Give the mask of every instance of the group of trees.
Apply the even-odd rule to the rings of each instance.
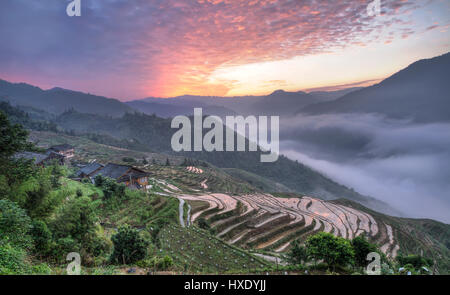
[[[137,230],[127,227],[121,228],[110,240],[100,234],[99,219],[99,209],[104,202],[108,202],[113,199],[123,199],[126,195],[125,185],[117,183],[111,179],[99,176],[95,178],[95,185],[101,188],[104,196],[104,200],[96,200],[91,196],[84,196],[82,190],[78,188],[74,197],[68,197],[72,193],[65,187],[61,187],[60,178],[68,174],[67,169],[55,163],[44,167],[35,166],[32,161],[14,158],[14,155],[19,152],[37,150],[34,146],[27,141],[28,132],[19,124],[12,125],[6,115],[0,111],[0,274],[13,274],[48,273],[50,269],[48,264],[32,261],[37,258],[48,263],[56,263],[65,262],[66,255],[71,252],[79,252],[83,260],[82,264],[87,266],[105,262],[110,252],[111,246],[115,248],[109,257],[110,262],[122,264],[133,263],[146,257],[149,242],[141,236]]]
[[[60,186],[60,178],[67,174],[66,168],[55,164],[44,167],[35,166],[32,161],[13,157],[17,152],[32,151],[37,148],[27,141],[27,131],[19,124],[11,124],[5,114],[0,111],[0,273],[34,273],[33,265],[27,257],[38,257],[49,262],[65,261],[66,255],[71,252],[78,251],[88,260],[108,248],[107,242],[101,239],[97,233],[98,219],[96,212],[98,204],[86,196],[66,200],[69,192]]]
[[[306,263],[310,260],[321,261],[325,263],[334,270],[338,267],[354,266],[358,268],[363,268],[368,264],[367,255],[372,252],[378,252],[383,261],[387,261],[385,255],[380,251],[376,245],[369,243],[364,236],[359,236],[350,241],[341,237],[336,237],[329,233],[321,232],[309,237],[306,241],[304,247],[295,241],[288,255],[288,258],[291,264],[297,265]]]
[[[287,257],[290,264],[295,265],[303,265],[312,260],[315,262],[322,262],[334,271],[338,268],[348,270],[352,268],[362,273],[371,261],[367,261],[369,253],[378,253],[381,259],[380,264],[386,266],[393,267],[393,261],[388,261],[386,255],[381,252],[377,245],[370,243],[365,237],[361,235],[349,240],[324,232],[321,232],[308,238],[303,246],[298,241],[294,241],[291,249]],[[433,261],[418,255],[409,255],[405,256],[400,254],[396,258],[398,268],[417,274],[426,272],[430,273],[429,267],[433,266]],[[387,273],[387,269],[381,268],[382,273]]]

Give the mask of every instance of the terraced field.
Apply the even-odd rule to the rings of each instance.
[[[184,228],[173,225],[169,225],[160,232],[161,251],[160,255],[168,255],[174,259],[176,265],[182,266],[182,271],[191,273],[195,272],[210,273],[221,273],[230,272],[238,270],[247,270],[250,272],[256,269],[261,269],[268,266],[270,263],[245,251],[229,245],[200,229],[193,227]]]
[[[377,243],[385,254],[391,257],[395,257],[399,249],[392,226],[381,221],[377,221],[373,216],[365,212],[349,207],[306,196],[284,198],[262,193],[243,195],[233,195],[214,193],[193,195],[181,194],[176,197],[187,202],[195,202],[195,208],[190,217],[191,223],[202,217],[209,221],[212,227],[216,230],[217,236],[231,244],[240,247],[267,250],[277,252],[286,252],[293,241],[299,239],[303,241],[310,235],[319,231],[325,231],[344,238],[351,239],[359,235],[364,234],[372,241]],[[242,209],[237,212],[238,203]],[[202,202],[204,206],[199,206],[198,202]]]

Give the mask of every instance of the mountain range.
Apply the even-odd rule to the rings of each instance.
[[[204,107],[204,114],[212,114],[221,116],[241,114],[270,115],[279,115],[283,118],[294,117],[299,114],[316,115],[340,113],[377,114],[396,119],[405,119],[424,123],[450,120],[450,87],[448,81],[450,66],[450,53],[430,59],[418,61],[379,83],[370,87],[349,89],[330,92],[289,92],[278,90],[266,96],[220,97],[184,96],[166,99],[158,98],[148,98],[124,103],[114,99],[58,88],[47,90],[23,83],[11,83],[0,79],[0,100],[7,101],[32,115],[51,122],[62,130],[83,133],[105,134],[121,140],[136,140],[153,151],[164,153],[171,153],[170,140],[173,131],[170,127],[170,117],[181,114],[190,116],[194,107]],[[332,199],[345,196],[377,210],[387,212],[385,206],[378,203],[375,199],[363,196],[308,167],[282,156],[276,163],[264,165],[260,162],[258,153],[249,153],[202,152],[200,153],[183,153],[182,156],[196,158],[208,162],[221,168],[231,168],[240,169],[266,178],[299,193],[310,194],[327,199]]]

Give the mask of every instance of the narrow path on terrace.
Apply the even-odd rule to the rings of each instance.
[[[186,222],[188,227],[191,225],[190,220],[191,206],[189,203],[188,205],[187,219]]]
[[[179,198],[179,217],[180,225],[183,227],[185,227],[184,219],[183,217],[184,213],[184,209],[183,211],[185,201],[183,199]]]

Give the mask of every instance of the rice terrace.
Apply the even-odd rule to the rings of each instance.
[[[355,0],[331,1],[293,0],[126,0],[89,1],[85,0],[0,0],[0,290],[7,290],[3,283],[9,281],[16,288],[43,281],[47,290],[54,289],[53,280],[69,275],[74,290],[87,276],[94,276],[98,287],[121,285],[130,290],[140,280],[151,293],[156,285],[171,294],[278,292],[290,282],[298,294],[306,286],[330,288],[336,294],[338,281],[345,283],[345,292],[359,290],[351,280],[366,281],[366,286],[386,288],[383,279],[411,286],[411,282],[436,286],[421,279],[436,280],[450,274],[450,0]],[[41,275],[31,284],[16,282],[16,276],[25,279]]]

